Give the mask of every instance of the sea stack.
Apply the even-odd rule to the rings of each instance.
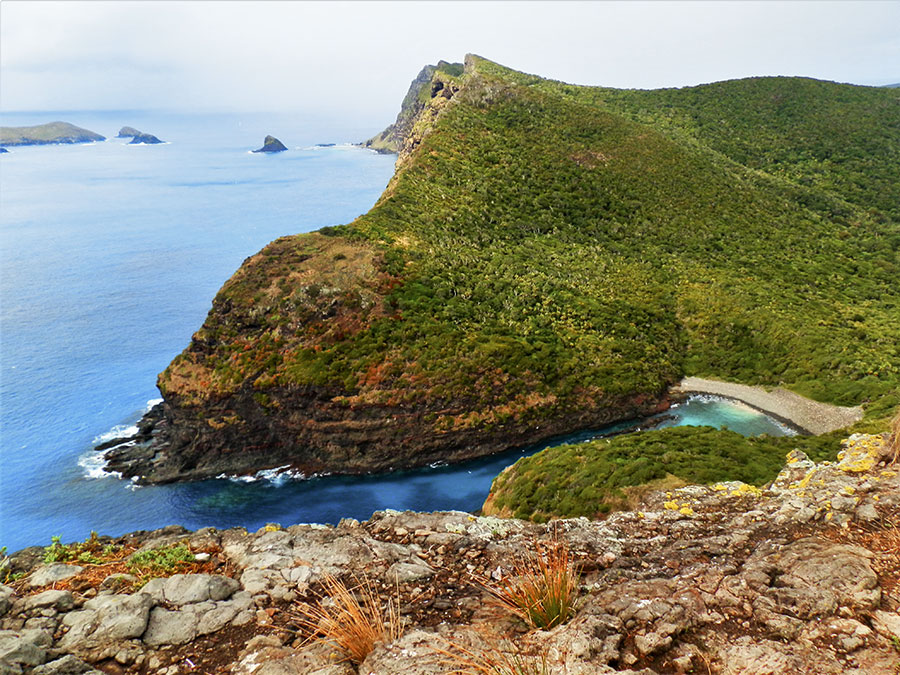
[[[264,144],[261,148],[251,151],[255,153],[274,153],[286,151],[287,147],[278,139],[271,135],[267,135],[264,140]]]
[[[159,138],[151,134],[145,133],[131,127],[126,126],[121,128],[117,135],[118,138],[130,138],[132,139],[129,144],[157,144],[164,143]]]

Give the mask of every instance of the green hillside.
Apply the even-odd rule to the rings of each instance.
[[[677,90],[631,91],[577,87],[526,75],[470,55],[463,71],[434,70],[428,97],[403,141],[394,178],[374,208],[351,224],[279,240],[248,261],[218,295],[209,317],[189,348],[160,376],[160,390],[181,419],[215,416],[215,424],[242,424],[252,395],[273,433],[295,434],[306,423],[290,415],[290,396],[312,391],[328,405],[338,435],[350,422],[404,414],[408,426],[378,442],[402,448],[411,437],[452,444],[455,432],[473,432],[465,443],[505,434],[519,441],[540,438],[554,421],[607,407],[625,413],[660,400],[668,386],[686,374],[784,386],[826,402],[869,405],[869,415],[883,416],[897,400],[900,357],[900,91],[788,78],[755,78]]]

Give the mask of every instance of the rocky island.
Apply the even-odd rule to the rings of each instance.
[[[159,144],[164,142],[152,134],[145,133],[131,127],[126,126],[121,128],[117,135],[118,138],[130,138],[132,139],[129,144]]]
[[[266,135],[263,146],[251,152],[255,153],[276,153],[286,151],[287,147],[278,139],[270,135]]]
[[[65,122],[54,122],[45,124],[23,127],[0,127],[0,146],[10,146],[87,143],[105,141],[105,137],[96,133]]]
[[[687,375],[782,388],[822,401],[865,408],[864,428],[886,418],[898,401],[900,374],[896,240],[900,195],[897,91],[796,78],[751,78],[675,90],[644,91],[572,86],[517,72],[470,54],[463,64],[430,65],[416,78],[391,133],[399,153],[394,177],[373,209],[349,225],[278,239],[247,260],[216,296],[206,322],[157,380],[164,402],[148,416],[134,442],[106,451],[110,469],[147,483],[198,479],[286,466],[300,472],[364,473],[461,460],[525,445],[565,432],[649,414],[669,406],[671,386]]]

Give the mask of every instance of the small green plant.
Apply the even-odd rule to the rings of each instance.
[[[300,603],[297,607],[297,619],[300,626],[315,635],[314,640],[332,645],[344,653],[347,660],[359,665],[378,643],[394,641],[402,635],[402,624],[399,612],[399,598],[389,601],[383,606],[376,593],[370,580],[354,578],[355,585],[349,586],[335,577],[328,575],[323,580],[323,589],[314,604]]]
[[[567,543],[555,536],[550,542],[536,541],[531,554],[515,562],[508,576],[498,583],[488,580],[481,580],[482,586],[503,606],[510,610],[532,628],[549,629],[564,623],[574,614],[578,587],[578,575]]]
[[[73,554],[69,546],[61,544],[61,535],[56,535],[51,537],[51,545],[45,548],[45,552],[43,560],[45,563],[66,562],[72,559]]]
[[[147,580],[154,577],[169,576],[188,566],[195,561],[195,557],[186,544],[180,543],[169,547],[151,549],[135,553],[128,562],[128,566],[132,572]]]
[[[78,542],[67,545],[61,543],[61,535],[51,536],[51,546],[45,547],[43,562],[47,564],[51,563],[76,561],[87,564],[102,564],[107,562],[119,552],[121,547],[111,543],[107,544],[102,543],[96,531],[92,531],[87,539],[83,542]]]
[[[12,572],[11,567],[11,561],[10,556],[7,555],[7,547],[3,545],[0,549],[0,584],[6,584],[14,582],[21,578],[25,575],[25,572]]]

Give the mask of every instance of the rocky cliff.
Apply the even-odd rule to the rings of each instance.
[[[469,458],[665,408],[669,386],[686,374],[783,387],[842,406],[866,403],[869,419],[876,419],[897,404],[900,376],[896,234],[900,192],[897,91],[790,78],[754,78],[676,91],[640,92],[564,85],[468,56],[463,69],[449,63],[428,69],[414,82],[393,132],[399,153],[395,175],[374,208],[351,224],[278,240],[248,259],[215,297],[210,314],[189,345],[158,378],[164,403],[135,443],[112,450],[110,468],[148,482],[192,479],[287,466],[305,473],[380,471]]]
[[[439,675],[481,663],[519,662],[521,671],[575,675],[606,673],[656,673],[894,675],[900,665],[900,521],[900,479],[884,434],[847,438],[838,461],[816,464],[794,450],[779,476],[762,490],[736,481],[649,494],[634,511],[616,513],[604,520],[570,519],[544,525],[459,513],[378,512],[367,522],[343,521],[337,526],[270,525],[252,534],[241,529],[186,531],[177,527],[85,542],[80,548],[59,545],[20,552],[7,561],[7,586],[0,586],[0,667],[4,672],[61,673],[101,672],[171,675],[188,672],[320,675]],[[399,602],[403,635],[375,646],[356,666],[333,644],[310,641],[312,628],[301,621],[303,607],[317,603],[327,575],[373,583],[380,603]],[[517,565],[543,543],[564,541],[578,576],[574,617],[551,630],[530,629],[494,602],[487,588],[516,577]]]
[[[426,65],[412,82],[402,102],[400,111],[394,123],[379,134],[364,142],[362,146],[384,153],[398,153],[409,135],[416,119],[436,93],[441,92],[445,85],[445,78],[434,78],[437,72],[453,79],[463,74],[463,63],[449,63],[442,60],[436,65]],[[447,90],[443,94],[449,98],[451,92]]]

